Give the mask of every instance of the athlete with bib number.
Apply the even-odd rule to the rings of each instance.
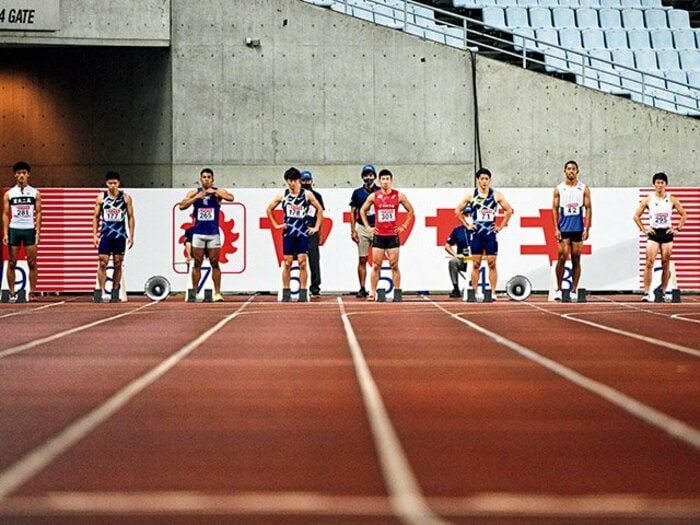
[[[31,168],[28,163],[21,161],[14,164],[13,169],[16,185],[6,192],[3,199],[4,203],[3,230],[3,244],[9,246],[9,258],[7,268],[7,279],[10,292],[10,302],[16,301],[15,288],[15,281],[16,265],[20,248],[24,243],[29,271],[29,301],[36,301],[34,293],[37,280],[37,248],[41,227],[41,197],[40,192],[28,184]]]
[[[659,252],[661,252],[662,266],[661,284],[663,295],[665,295],[670,276],[669,264],[672,252],[674,233],[680,232],[687,219],[687,214],[680,202],[676,197],[666,192],[668,177],[664,172],[654,174],[652,181],[655,191],[642,200],[634,216],[634,220],[640,230],[648,236],[646,247],[646,262],[644,274],[644,294],[641,301],[654,302],[654,295],[650,291],[654,262]],[[674,209],[680,214],[680,220],[676,228],[672,227],[671,217]],[[641,220],[645,210],[649,210],[649,226],[644,226]]]
[[[472,290],[477,290],[482,257],[486,255],[489,271],[489,281],[492,294],[495,294],[498,278],[496,262],[498,253],[498,246],[497,233],[507,226],[513,212],[512,208],[500,192],[490,188],[492,174],[487,168],[480,168],[476,173],[477,185],[473,192],[466,195],[455,209],[455,215],[461,224],[472,232],[470,245],[473,264],[471,278]],[[496,223],[496,217],[499,206],[504,210],[505,214],[501,223]],[[463,213],[467,206],[471,206],[471,220]]]
[[[134,242],[135,220],[131,196],[120,190],[120,173],[110,171],[106,173],[105,179],[108,190],[99,194],[96,201],[93,219],[93,243],[98,248],[99,264],[97,274],[98,285],[100,290],[99,297],[104,293],[106,278],[106,271],[110,256],[112,256],[114,268],[113,275],[113,285],[111,297],[112,302],[118,301],[122,270],[123,259],[127,248],[132,248]],[[98,227],[101,222],[101,232],[98,236]]]
[[[201,276],[201,270],[205,252],[212,269],[212,280],[214,287],[214,302],[220,302],[224,300],[221,291],[221,272],[219,262],[221,243],[219,227],[219,214],[222,201],[232,202],[234,198],[233,194],[223,188],[214,187],[214,172],[209,168],[204,168],[200,173],[200,186],[195,190],[189,191],[187,195],[179,204],[179,209],[184,210],[193,205],[195,225],[192,230],[192,255],[194,262],[192,273],[192,286],[194,290],[198,289]]]
[[[395,303],[401,301],[401,276],[399,268],[399,252],[400,246],[399,233],[406,231],[414,216],[414,208],[403,193],[393,188],[393,174],[389,169],[384,169],[379,172],[379,179],[380,189],[369,195],[360,209],[360,217],[365,228],[373,235],[372,252],[373,271],[371,278],[371,290],[367,300],[375,300],[376,293],[383,259],[386,253],[391,269],[393,282],[395,287],[394,296]],[[397,226],[398,210],[400,204],[408,213],[404,223]],[[374,227],[370,226],[368,214],[371,206],[373,206],[375,218]]]

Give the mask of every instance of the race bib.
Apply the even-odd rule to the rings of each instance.
[[[288,218],[303,219],[306,215],[306,211],[305,206],[292,204],[287,207],[286,214]]]
[[[214,221],[214,217],[215,209],[213,208],[198,208],[197,221]]]
[[[489,208],[477,208],[477,222],[493,222],[495,217],[495,211]]]
[[[378,213],[377,220],[379,222],[395,222],[396,216],[395,209],[380,209]]]
[[[579,203],[569,203],[563,207],[563,212],[564,216],[576,216],[580,215],[580,208],[578,204]]]
[[[103,220],[107,222],[116,222],[122,220],[122,210],[118,208],[112,208],[108,209],[103,209]]]
[[[13,208],[14,216],[20,218],[26,218],[31,216],[31,212],[32,206],[30,205],[14,205]]]

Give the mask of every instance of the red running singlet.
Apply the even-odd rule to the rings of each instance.
[[[374,199],[375,215],[375,235],[380,236],[396,236],[396,225],[399,203],[399,190],[392,189],[389,194],[385,194],[380,190],[376,191]]]

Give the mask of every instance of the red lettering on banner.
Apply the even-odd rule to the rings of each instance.
[[[399,233],[400,245],[404,245],[409,237],[415,224],[415,220],[412,220],[405,231]],[[403,212],[399,211],[398,214],[397,220],[396,222],[397,226],[405,223],[407,215],[407,212]],[[343,223],[351,223],[351,212],[343,212]],[[357,221],[360,223],[362,221]]]
[[[558,242],[556,238],[556,232],[554,224],[553,213],[552,209],[540,209],[539,217],[521,217],[520,224],[522,228],[540,228],[543,230],[545,245],[533,245],[523,244],[520,248],[520,253],[524,255],[547,255],[549,259],[550,264],[558,259]],[[582,255],[589,255],[592,253],[591,246],[584,244],[582,248]]]
[[[269,218],[265,216],[259,219],[259,225],[260,229],[267,229],[271,231],[273,241],[278,262],[278,264],[281,264],[283,257],[283,230],[274,228]],[[333,221],[328,217],[324,217],[323,221],[323,225],[321,229],[321,236],[319,240],[319,245],[323,247],[333,227]],[[278,224],[282,224],[284,221],[284,210],[274,210],[273,213],[275,220]]]
[[[437,209],[436,216],[426,217],[425,222],[426,227],[432,227],[436,228],[436,238],[435,245],[440,246],[444,245],[454,228],[460,224],[457,218],[456,218],[454,209]]]

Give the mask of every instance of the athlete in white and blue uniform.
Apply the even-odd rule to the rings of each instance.
[[[93,238],[94,244],[98,249],[99,265],[97,273],[97,279],[100,292],[95,300],[100,301],[105,288],[106,276],[106,271],[111,255],[114,267],[113,276],[112,301],[118,301],[122,270],[123,260],[127,247],[132,248],[134,240],[135,220],[131,197],[120,189],[120,173],[109,171],[105,177],[108,190],[101,193],[97,196],[93,218]]]
[[[564,169],[565,181],[559,184],[554,190],[552,209],[555,228],[555,233],[558,243],[558,259],[556,267],[557,289],[554,296],[554,300],[561,301],[562,297],[561,291],[566,261],[570,253],[572,268],[572,287],[570,293],[571,298],[575,300],[581,273],[580,258],[583,244],[588,238],[592,222],[592,211],[590,189],[584,184],[578,180],[579,170],[577,162],[570,160],[565,163]]]
[[[473,289],[477,290],[482,257],[486,256],[489,269],[489,282],[492,293],[495,293],[498,277],[496,263],[498,251],[497,233],[507,226],[513,212],[512,208],[500,192],[491,188],[491,171],[485,168],[480,168],[476,173],[477,185],[474,191],[466,195],[455,209],[455,214],[458,220],[472,232],[471,241],[471,250],[473,265],[471,279]],[[502,220],[497,222],[496,217],[499,206],[505,211]],[[470,218],[462,212],[467,206],[471,207],[472,213]]]
[[[196,189],[189,192],[179,205],[181,211],[193,206],[195,223],[192,234],[192,254],[194,262],[192,273],[192,289],[197,290],[201,279],[201,270],[205,252],[212,268],[212,280],[214,287],[214,301],[219,302],[224,300],[221,291],[221,271],[219,263],[219,258],[221,243],[219,228],[219,218],[222,201],[232,202],[234,198],[233,194],[223,188],[214,187],[214,172],[209,168],[203,168],[200,173],[200,186]]]
[[[291,167],[284,173],[284,179],[287,184],[287,188],[283,194],[278,194],[267,207],[266,214],[275,230],[283,230],[283,266],[282,275],[283,289],[282,300],[286,302],[290,300],[290,293],[291,269],[294,258],[298,260],[300,284],[299,302],[308,300],[307,279],[307,257],[308,235],[317,233],[323,222],[323,208],[311,191],[302,189],[301,182],[301,173],[297,168]],[[312,228],[306,222],[309,206],[313,206],[316,210],[316,223]],[[274,211],[281,203],[284,214],[284,218],[281,224],[275,216]]]

